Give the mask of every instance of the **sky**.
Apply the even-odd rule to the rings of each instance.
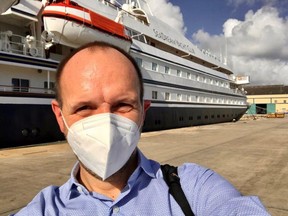
[[[181,32],[195,45],[201,48],[208,50],[217,56],[227,56],[228,63],[235,75],[243,75],[250,76],[250,83],[253,85],[288,85],[288,0],[147,0],[155,16],[157,16],[177,30]]]

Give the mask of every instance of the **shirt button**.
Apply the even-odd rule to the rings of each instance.
[[[82,193],[83,191],[81,187],[82,186],[77,186],[77,189],[79,193]]]
[[[116,214],[120,211],[120,208],[118,206],[114,206],[113,209],[113,213]]]

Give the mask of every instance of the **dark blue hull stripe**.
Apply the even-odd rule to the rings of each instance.
[[[191,87],[185,86],[169,83],[157,81],[153,80],[143,79],[144,83],[150,84],[163,86],[175,88],[179,89],[183,89],[188,90],[202,92],[216,94],[220,95],[231,96],[241,98],[246,98],[245,96],[237,95],[226,93],[214,91],[203,89]]]
[[[59,63],[59,62],[47,59],[47,60],[40,58],[34,58],[27,56],[21,55],[17,55],[4,52],[0,52],[0,61],[6,62],[10,64],[8,65],[11,65],[11,63],[15,63],[27,65],[27,66],[32,65],[38,67],[44,67],[51,70],[55,71]]]
[[[29,17],[36,19],[38,19],[36,18],[38,17],[33,14],[20,10],[15,8],[16,7],[11,7],[11,10],[17,13],[22,14]]]
[[[249,106],[245,105],[228,104],[221,104],[209,103],[205,103],[189,102],[173,101],[163,101],[153,100],[152,99],[151,104],[164,104],[177,106],[178,105],[198,106],[215,107],[215,106],[222,107],[233,107],[242,108],[246,108]]]

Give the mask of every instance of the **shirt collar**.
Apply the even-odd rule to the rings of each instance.
[[[144,155],[139,149],[137,149],[138,151],[138,167],[141,167],[145,173],[151,177],[151,178],[155,178],[156,176],[156,172],[159,168],[159,167],[155,169],[156,168],[152,167],[152,164]]]
[[[80,167],[80,165],[78,161],[77,161],[72,169],[70,176],[70,179],[68,180],[67,191],[67,196],[65,196],[69,199],[75,197],[75,190],[78,194],[80,193],[89,194],[89,191],[82,185],[78,182],[77,177]]]

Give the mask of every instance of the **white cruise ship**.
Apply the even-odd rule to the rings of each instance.
[[[134,57],[141,68],[144,80],[145,92],[144,96],[145,102],[152,104],[146,115],[143,131],[150,131],[239,120],[247,109],[246,97],[238,84],[236,79],[232,72],[222,60],[195,46],[181,34],[154,16],[145,0],[128,0],[124,1],[106,0],[53,0],[47,1],[19,0],[3,0],[0,4],[0,59],[0,117],[1,121],[0,132],[1,148],[55,141],[64,138],[59,130],[50,107],[50,102],[54,95],[53,89],[55,78],[55,72],[59,61],[69,52],[85,43],[97,40],[112,43],[124,49]]]

